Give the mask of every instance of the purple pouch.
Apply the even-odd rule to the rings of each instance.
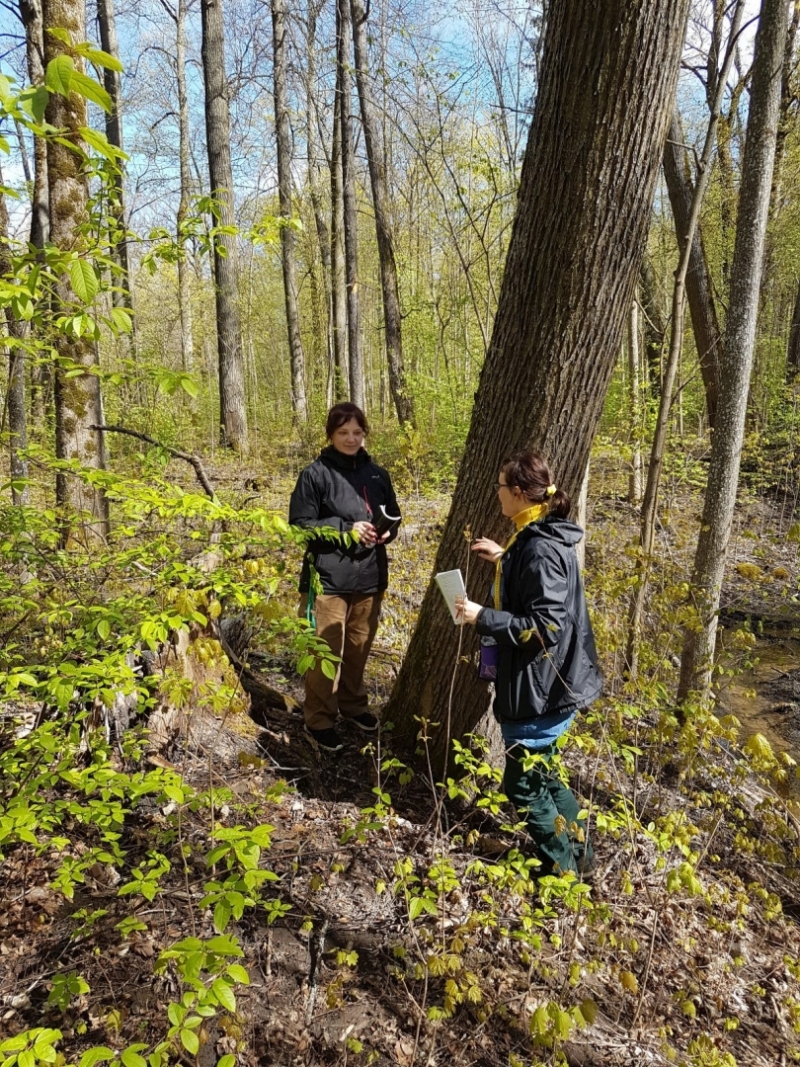
[[[496,679],[499,656],[499,647],[493,638],[487,637],[481,637],[478,673],[478,677],[482,680],[493,681]]]

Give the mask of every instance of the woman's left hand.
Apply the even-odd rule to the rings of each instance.
[[[457,618],[461,624],[474,624],[478,616],[482,609],[483,605],[477,603],[469,600],[465,597],[457,597],[455,602]]]

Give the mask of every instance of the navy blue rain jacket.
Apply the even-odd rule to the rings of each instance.
[[[594,639],[583,590],[575,547],[584,534],[581,528],[568,520],[550,516],[524,528],[502,560],[501,609],[484,607],[477,618],[477,632],[495,639],[499,647],[494,714],[499,721],[527,721],[552,712],[563,712],[588,706],[603,692]]]

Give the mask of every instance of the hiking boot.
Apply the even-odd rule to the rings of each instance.
[[[374,732],[378,729],[379,721],[376,716],[369,712],[365,712],[357,716],[352,717],[347,720],[352,723],[364,732]]]
[[[344,746],[339,736],[333,728],[315,729],[306,726],[305,731],[311,740],[322,750],[334,753],[342,750]]]

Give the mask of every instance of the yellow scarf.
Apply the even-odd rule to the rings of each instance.
[[[549,508],[549,502],[533,505],[516,514],[513,518],[516,529],[496,563],[496,570],[493,591],[494,605],[497,610],[501,610],[502,558],[509,551],[520,533],[527,525],[540,520],[548,514]]]

